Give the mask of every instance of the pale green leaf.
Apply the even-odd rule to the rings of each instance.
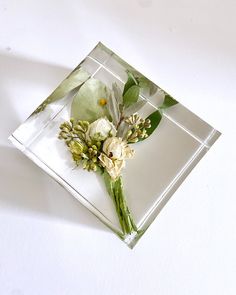
[[[123,104],[123,97],[122,92],[120,88],[117,84],[118,83],[112,83],[112,90],[116,99],[118,105]]]
[[[52,94],[48,97],[51,101],[52,102],[59,99],[63,97],[69,92],[79,86],[83,83],[89,78],[89,74],[83,68],[79,68],[71,73],[65,80],[63,80],[61,84],[54,90]]]
[[[162,109],[168,108],[170,107],[177,104],[179,102],[177,101],[169,95],[167,94],[166,93],[163,104],[159,107]]]
[[[140,89],[139,86],[135,85],[132,86],[128,89],[123,97],[123,101],[124,105],[126,108],[135,103],[138,101]]]
[[[89,73],[87,72],[82,68],[79,68],[75,70],[64,80],[61,83],[47,98],[35,111],[33,114],[39,113],[40,112],[44,110],[47,105],[60,99],[61,99],[71,91],[76,88],[82,85],[89,77]]]
[[[100,106],[100,99],[104,99],[108,101],[110,95],[109,91],[105,85],[101,81],[91,78],[85,82],[74,97],[71,108],[71,117],[80,120],[84,120],[92,122],[99,118],[104,116],[109,117],[109,113],[107,109],[106,105]]]
[[[138,84],[143,91],[145,95],[146,94],[150,96],[154,95],[155,94],[157,90],[157,86],[152,82],[150,80],[143,76],[142,76],[138,78],[137,77]]]
[[[135,78],[133,74],[129,71],[127,73],[128,77],[127,81],[124,86],[123,95],[124,96],[127,91],[133,86],[138,84],[138,83]]]
[[[108,110],[110,115],[112,119],[113,124],[116,126],[118,124],[120,117],[119,106],[115,97],[114,93],[113,91],[110,95],[107,105]]]

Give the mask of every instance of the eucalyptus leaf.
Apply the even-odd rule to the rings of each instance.
[[[45,109],[47,105],[58,100],[62,98],[74,89],[82,85],[90,76],[88,72],[86,72],[83,68],[79,68],[75,70],[64,80],[61,83],[47,98],[36,110],[33,114],[39,113]]]
[[[123,95],[124,96],[127,91],[133,86],[138,84],[138,83],[135,78],[133,74],[132,73],[128,71],[127,73],[128,77],[127,81],[124,86]]]
[[[63,97],[69,92],[79,86],[87,80],[90,76],[83,68],[79,68],[74,71],[64,80],[62,82],[53,92],[49,97],[51,101],[54,101],[59,99]]]
[[[131,87],[136,85],[140,87],[140,90],[143,95],[151,96],[155,94],[158,88],[155,84],[145,77],[141,75],[137,71],[133,70],[134,71],[129,71],[127,72],[128,78],[123,91],[123,97],[126,93]]]
[[[138,101],[140,90],[139,86],[135,85],[132,86],[128,89],[123,97],[123,101],[125,108],[126,108],[135,103]]]
[[[123,104],[123,97],[122,92],[120,88],[117,84],[118,83],[113,83],[112,85],[112,89],[116,100],[118,105]]]
[[[108,101],[110,95],[109,91],[105,85],[101,81],[91,78],[85,82],[74,97],[71,107],[71,117],[80,120],[84,120],[92,122],[99,118],[104,116],[109,117],[109,113],[106,105],[101,105],[100,102],[101,99]]]
[[[150,114],[146,119],[149,119],[151,122],[151,127],[147,129],[146,129],[148,137],[147,138],[153,133],[158,126],[161,121],[162,117],[162,115],[160,111],[156,110],[156,111]],[[146,139],[144,138],[145,139],[141,139],[138,141],[142,141]]]
[[[107,106],[109,112],[112,119],[113,124],[116,126],[118,124],[120,116],[119,107],[119,106],[115,97],[115,96],[113,91],[110,95],[110,97],[108,101]]]
[[[137,78],[138,82],[138,84],[144,91],[146,93],[150,96],[154,95],[156,92],[158,88],[155,84],[145,77],[144,76],[140,76],[142,77]]]
[[[165,109],[177,104],[178,104],[178,101],[177,101],[169,95],[167,94],[166,93],[163,104],[159,107],[162,109]]]

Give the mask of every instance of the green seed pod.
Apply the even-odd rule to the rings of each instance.
[[[142,132],[140,129],[138,130],[137,131],[138,136],[142,134]]]
[[[63,139],[67,139],[67,134],[68,133],[62,132],[60,133]]]
[[[74,128],[75,131],[83,131],[80,125],[76,125]]]
[[[142,133],[142,138],[145,138],[146,132],[146,131],[145,129]]]
[[[70,132],[71,130],[71,124],[70,123],[66,121],[67,122],[62,123],[60,127],[60,129],[67,128]]]
[[[86,169],[87,164],[87,160],[83,159],[85,160],[82,160],[82,165],[83,169]]]
[[[88,157],[85,153],[81,153],[81,157],[85,160],[87,161]]]
[[[77,141],[73,140],[71,140],[70,145],[70,150],[72,153],[79,154],[79,155],[83,152],[83,148],[84,148],[83,144]]]
[[[90,168],[93,170],[96,166],[93,162],[91,163],[90,164]]]
[[[133,139],[134,138],[138,136],[138,132],[136,130],[132,135]]]
[[[89,122],[87,121],[83,121],[82,123],[84,128],[87,130],[88,126],[89,126]]]
[[[101,147],[101,142],[99,140],[96,144],[98,149]]]
[[[97,166],[94,166],[93,169],[94,172],[98,171],[97,170]]]
[[[127,133],[127,137],[130,137],[132,134],[132,130],[129,130]]]
[[[139,125],[139,129],[145,128],[144,127],[144,123],[140,123]]]
[[[138,142],[138,138],[134,138],[128,141],[131,143],[135,143]]]
[[[66,127],[63,127],[62,130],[63,131],[68,133],[69,131],[70,130]]]

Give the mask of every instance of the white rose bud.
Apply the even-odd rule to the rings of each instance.
[[[113,180],[117,179],[120,176],[122,168],[126,167],[125,166],[125,159],[127,159],[132,158],[134,154],[134,150],[130,148],[130,146],[124,141],[120,138],[114,137],[108,137],[105,141],[103,145],[103,153],[100,154],[99,158],[103,167],[106,168],[107,171]]]
[[[110,137],[106,139],[103,145],[103,150],[104,152],[109,158],[114,159],[122,160],[130,158],[132,158],[134,154],[134,150],[130,148],[130,147],[126,142],[121,139],[123,138],[114,137]]]
[[[101,153],[99,157],[100,160],[103,167],[106,168],[107,171],[113,180],[117,179],[120,176],[122,168],[125,167],[125,161],[123,160],[113,160],[108,157],[103,153]]]
[[[95,140],[99,141],[104,140],[109,136],[115,136],[116,134],[116,130],[113,124],[106,118],[100,118],[89,125],[86,135],[89,140]]]

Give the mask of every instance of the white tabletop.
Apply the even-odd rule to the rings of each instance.
[[[97,295],[155,295],[236,294],[236,225],[235,218],[236,196],[234,184],[236,176],[236,125],[235,121],[236,111],[236,21],[235,16],[236,2],[230,0],[198,1],[110,0],[64,1],[31,1],[1,0],[0,6],[0,172],[0,295]],[[82,59],[95,45],[99,40],[159,85],[223,134],[178,190],[133,250],[124,244],[61,187],[9,143],[7,137]]]

